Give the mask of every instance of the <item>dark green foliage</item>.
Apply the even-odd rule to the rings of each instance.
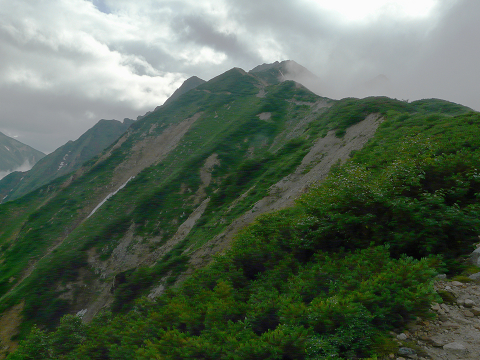
[[[167,275],[170,276],[165,280],[168,285],[174,281],[178,275],[187,269],[186,265],[190,257],[182,254],[185,244],[180,243],[158,261],[156,265],[152,267],[140,267],[134,270],[130,270],[116,275],[115,281],[114,294],[115,298],[111,308],[113,312],[124,312],[131,309],[134,305],[134,301],[151,288],[151,286]]]
[[[308,103],[320,99],[289,81],[268,87],[266,98],[256,98],[258,79],[236,69],[187,93],[136,123],[126,141],[101,162],[98,158],[86,165],[83,174],[66,186],[64,179],[38,190],[35,196],[0,208],[0,219],[15,219],[16,224],[0,228],[2,257],[0,287],[6,291],[15,284],[8,280],[19,275],[31,256],[41,259],[30,276],[2,299],[2,309],[25,299],[26,330],[34,321],[51,332],[35,330],[12,358],[27,359],[34,344],[41,345],[37,358],[94,359],[282,359],[355,358],[373,356],[384,333],[416,316],[424,315],[437,297],[431,283],[436,272],[459,272],[462,256],[469,251],[480,230],[478,196],[480,188],[479,115],[457,105],[436,100],[424,100],[412,103],[385,98],[343,99],[322,113],[312,114]],[[319,135],[335,129],[338,136],[373,112],[387,117],[372,140],[345,165],[337,165],[328,179],[305,194],[294,207],[262,216],[238,235],[229,249],[206,267],[194,272],[181,284],[169,288],[189,266],[189,255],[208,242],[270,192],[272,185],[294,171]],[[166,243],[201,203],[207,208],[187,236],[156,263],[119,272],[113,280],[113,316],[105,313],[81,329],[68,317],[56,330],[60,315],[70,310],[68,300],[58,300],[66,283],[77,280],[88,268],[86,250],[95,250],[105,261],[127,233],[153,250]],[[137,143],[197,114],[181,141],[160,162],[145,169],[86,221],[85,215],[107,195],[112,175]],[[142,297],[159,284],[167,288],[155,303]],[[297,119],[318,117],[290,140],[290,130],[296,129]],[[205,164],[208,158],[213,163],[205,183]],[[271,112],[269,121],[259,120],[258,113]]]
[[[433,299],[433,288],[425,285],[433,275],[428,261],[417,261],[407,258],[393,261],[384,247],[331,257],[319,252],[307,262],[299,263],[292,269],[285,267],[280,254],[288,258],[288,253],[277,248],[274,257],[280,260],[268,262],[261,277],[252,282],[246,281],[242,274],[248,264],[233,265],[232,260],[245,251],[240,241],[222,258],[206,269],[193,275],[181,288],[160,298],[157,304],[139,303],[133,312],[101,324],[95,323],[82,329],[72,331],[73,339],[60,343],[48,342],[48,353],[58,353],[65,350],[63,344],[82,343],[70,352],[71,358],[144,359],[154,356],[161,356],[168,359],[181,358],[247,359],[264,358],[302,359],[333,355],[350,358],[370,355],[380,329],[388,329],[426,310]],[[318,274],[331,279],[326,285],[329,291],[316,293],[311,301],[305,303],[299,293],[305,287],[316,287],[319,280]],[[61,328],[47,336],[53,340],[62,336]],[[265,245],[264,252],[273,250],[264,241],[260,241],[258,251]],[[34,333],[21,346],[27,349]],[[281,282],[276,277],[281,273],[286,274]],[[239,240],[252,235],[248,230]]]
[[[27,295],[25,300],[26,304],[24,310],[24,314],[27,321],[34,320],[39,324],[43,324],[49,328],[53,328],[57,325],[58,321],[68,308],[68,301],[57,297],[63,292],[54,288],[59,285],[76,279],[78,275],[78,270],[87,265],[85,254],[76,254],[71,252],[58,255],[53,262],[43,263],[38,273],[35,274],[28,280],[31,285],[31,290]]]
[[[456,296],[451,292],[450,292],[443,290],[437,290],[438,294],[445,303],[452,304],[456,304]]]
[[[331,129],[336,129],[336,137],[343,137],[348,127],[361,121],[370,114],[379,114],[384,116],[394,114],[400,115],[398,119],[400,121],[410,118],[410,114],[432,114],[428,116],[438,117],[440,114],[457,115],[469,112],[469,108],[453,103],[442,100],[432,99],[421,100],[410,103],[385,97],[369,97],[362,99],[350,98],[346,98],[336,102],[331,108],[319,117],[319,121],[311,125],[312,130],[316,133],[320,133],[324,128]]]
[[[112,221],[104,226],[100,233],[84,243],[83,250],[87,250],[95,246],[96,247],[100,248],[105,245],[108,245],[102,252],[101,259],[104,260],[108,258],[110,254],[114,247],[108,246],[110,242],[111,243],[116,244],[117,239],[118,240],[127,232],[131,225],[131,221],[130,216],[124,215]]]
[[[311,124],[312,130],[316,133],[320,133],[325,126],[328,130],[335,129],[337,138],[344,135],[347,128],[361,121],[370,114],[376,114],[386,115],[387,111],[391,111],[395,110],[403,112],[415,112],[414,106],[405,102],[384,97],[370,97],[363,99],[349,98],[343,99],[337,102],[324,113],[320,116],[319,121]]]
[[[425,99],[423,100],[419,100],[411,102],[411,105],[415,106],[417,111],[429,112],[442,113],[452,115],[458,115],[467,112],[471,111],[471,109],[461,105],[443,100],[437,99]]]

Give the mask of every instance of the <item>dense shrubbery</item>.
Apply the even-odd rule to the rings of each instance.
[[[83,325],[74,317],[65,317],[57,331],[49,333],[35,329],[11,359],[287,359],[366,358],[382,351],[383,332],[401,326],[414,316],[427,316],[430,303],[437,297],[430,282],[438,271],[458,272],[461,268],[461,256],[468,253],[480,230],[478,200],[480,185],[480,138],[478,134],[480,115],[475,113],[452,117],[390,112],[389,119],[379,129],[376,138],[345,165],[336,167],[327,180],[302,197],[295,207],[263,216],[239,234],[231,248],[207,267],[196,272],[177,289],[169,290],[154,303],[147,300],[139,300],[130,312],[114,316],[105,313],[88,325]],[[141,293],[142,281],[152,282],[154,269],[127,275],[117,306],[121,306],[121,297],[128,297],[131,291]],[[243,164],[245,171],[256,171],[255,161]],[[170,266],[184,266],[183,260],[174,257]]]
[[[138,303],[137,308],[126,316],[118,316],[103,324],[75,325],[72,318],[65,318],[56,332],[48,333],[36,329],[23,344],[22,350],[10,359],[30,359],[29,351],[37,351],[35,359],[149,359],[154,358],[177,359],[308,359],[337,356],[344,357],[364,357],[372,354],[383,330],[399,324],[415,314],[422,314],[434,298],[433,288],[425,284],[432,278],[432,260],[417,261],[410,258],[391,259],[386,247],[374,247],[361,251],[331,255],[319,252],[305,264],[297,260],[286,251],[276,250],[263,272],[257,273],[254,280],[250,281],[250,263],[241,260],[246,255],[242,247],[235,246],[225,257],[218,260],[212,267],[198,273],[184,284],[182,288],[163,297],[156,304]],[[256,251],[267,256],[272,247],[259,243]],[[66,326],[70,326],[70,332],[61,343],[54,343],[65,331]],[[251,237],[248,230],[239,240]],[[67,346],[69,353],[68,357],[62,357]],[[45,347],[41,352],[37,349],[41,342]]]

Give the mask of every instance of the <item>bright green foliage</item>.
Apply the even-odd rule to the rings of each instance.
[[[146,130],[161,133],[163,127],[203,111],[181,142],[162,162],[146,169],[94,215],[73,230],[49,261],[40,262],[33,275],[5,299],[25,298],[27,320],[53,324],[67,304],[54,302],[63,283],[77,278],[77,268],[86,268],[86,251],[96,248],[108,260],[118,241],[129,231],[146,240],[155,236],[166,242],[198,205],[192,195],[201,187],[199,171],[208,157],[215,153],[221,163],[213,168],[211,182],[204,190],[211,201],[191,232],[156,264],[119,273],[112,310],[117,314],[103,314],[81,328],[68,318],[49,333],[35,329],[11,358],[27,359],[34,346],[39,346],[37,359],[193,359],[307,359],[372,357],[386,330],[401,326],[412,317],[425,315],[436,295],[430,282],[438,271],[456,272],[461,268],[460,257],[468,253],[480,230],[478,205],[480,157],[479,116],[455,104],[434,100],[409,103],[385,98],[345,99],[313,117],[304,107],[283,99],[310,101],[315,96],[287,82],[270,86],[264,101],[258,98],[254,78],[237,69],[191,91],[134,125],[131,137],[106,161],[90,166],[84,175],[39,208],[27,214],[29,227],[22,228],[16,244],[3,250],[13,259],[15,248],[20,256],[30,249],[41,254],[54,238],[58,238],[84,204],[84,196],[108,181],[114,168]],[[374,138],[346,164],[336,166],[327,180],[305,194],[294,207],[262,216],[238,234],[229,250],[154,301],[139,298],[166,276],[169,284],[187,267],[189,252],[208,242],[267,193],[269,187],[296,168],[317,136],[335,128],[340,133],[372,112],[387,116]],[[307,114],[312,121],[302,136],[286,141],[293,118]],[[16,201],[0,212],[22,213]],[[272,112],[271,122],[259,120],[256,113]],[[51,308],[39,306],[38,299],[52,304]],[[5,276],[3,287],[11,286]],[[14,234],[15,229],[6,229],[5,233]]]
[[[235,69],[187,93],[134,123],[128,131],[125,142],[107,149],[105,153],[88,161],[77,175],[61,177],[20,199],[4,204],[0,208],[0,259],[0,312],[25,299],[23,336],[34,323],[51,328],[56,326],[61,316],[80,306],[75,300],[94,295],[83,293],[88,287],[78,285],[71,297],[62,295],[71,283],[91,283],[99,279],[88,263],[89,253],[97,253],[100,261],[109,261],[115,248],[130,230],[134,233],[135,240],[149,245],[150,253],[166,243],[203,200],[210,198],[208,207],[186,239],[151,267],[121,270],[116,273],[123,279],[114,290],[114,311],[128,311],[138,297],[142,296],[162,278],[169,287],[187,267],[189,255],[185,250],[193,251],[211,240],[240,215],[251,209],[255,203],[267,195],[270,186],[289,174],[299,165],[315,138],[304,136],[307,122],[294,138],[289,138],[289,129],[296,127],[300,119],[312,113],[310,106],[297,106],[293,101],[314,101],[319,98],[307,90],[286,82],[269,87],[265,98],[257,97],[259,81],[253,76]],[[124,171],[122,167],[139,141],[158,136],[171,126],[175,126],[197,114],[198,118],[170,152],[159,162],[143,170],[121,191],[108,201],[91,218],[86,217],[118,184],[112,184],[113,174]],[[215,155],[218,160],[212,170],[210,184],[200,191],[202,183],[200,172],[208,158]],[[265,108],[273,111],[269,121],[260,120],[258,116]],[[33,272],[19,284],[17,283],[34,263]]]
[[[66,359],[69,352],[74,349],[86,339],[86,326],[82,323],[81,319],[75,316],[68,315],[63,317],[56,331],[52,333],[47,333],[34,327],[29,336],[23,343],[19,351],[9,357],[16,360],[25,359]]]
[[[376,244],[389,244],[393,255],[397,257],[404,253],[415,257],[426,256],[433,253],[443,255],[452,271],[457,267],[456,258],[469,250],[477,238],[480,221],[477,197],[480,190],[480,178],[476,175],[480,165],[480,142],[477,129],[480,124],[480,117],[477,113],[454,117],[435,116],[435,123],[430,116],[425,117],[413,116],[398,123],[397,118],[382,125],[374,141],[370,143],[348,164],[334,171],[330,178],[300,200],[307,212],[305,235],[305,246],[327,250],[344,249],[355,249],[369,246],[372,242]]]

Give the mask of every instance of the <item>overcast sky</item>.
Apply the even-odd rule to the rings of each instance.
[[[315,90],[321,95],[337,99],[348,96],[387,95],[401,99],[440,98],[460,103],[480,111],[480,1],[476,0],[241,0],[13,0],[0,0],[0,131],[45,152],[51,152],[69,140],[74,140],[100,119],[136,118],[159,105],[188,77],[195,75],[207,80],[233,67],[241,67],[247,71],[259,64],[291,59],[306,67],[320,78]]]

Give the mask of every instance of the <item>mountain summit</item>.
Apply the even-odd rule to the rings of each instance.
[[[204,83],[205,83],[205,80],[201,79],[196,76],[193,76],[184,81],[184,83],[165,101],[164,105],[165,105],[173,101],[183,94],[195,88]]]
[[[306,86],[309,83],[313,81],[317,82],[319,79],[317,76],[301,65],[292,60],[287,60],[280,62],[277,61],[270,64],[262,64],[249,71],[251,73],[265,80],[271,84],[288,80],[292,80],[300,83]]]

